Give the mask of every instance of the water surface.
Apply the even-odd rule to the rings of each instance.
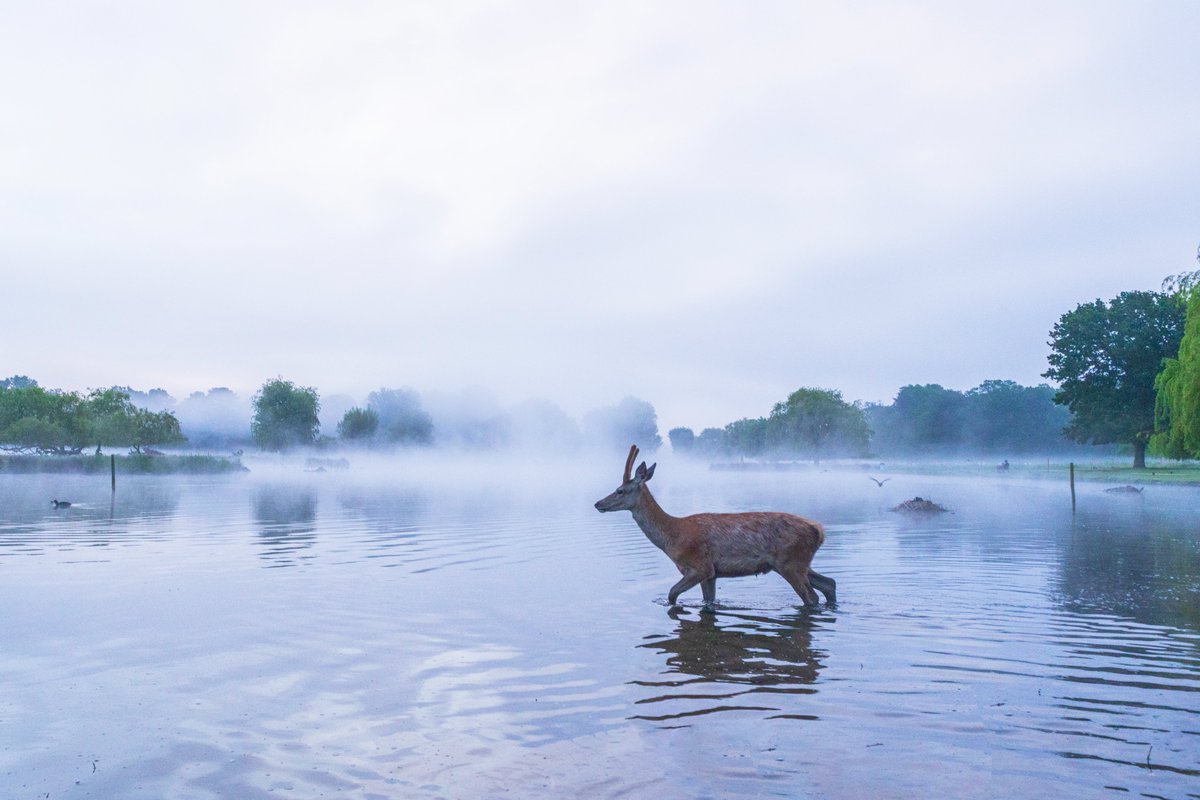
[[[820,518],[829,532],[815,566],[839,581],[839,607],[808,612],[778,575],[719,581],[716,614],[702,614],[698,588],[674,611],[664,601],[678,573],[624,513],[600,515],[590,505],[616,485],[617,466],[608,472],[452,469],[434,480],[411,468],[312,474],[274,464],[245,476],[196,479],[126,478],[111,497],[106,478],[0,476],[0,791],[4,798],[521,797],[1200,797],[1200,541],[1196,489],[1155,486],[1132,498],[1084,486],[1074,516],[1064,486],[999,477],[987,480],[896,475],[880,489],[859,472],[711,473],[663,463],[650,487],[671,513],[775,509]],[[887,510],[914,495],[934,498],[954,513],[914,520]],[[54,511],[50,497],[71,497],[78,505]]]

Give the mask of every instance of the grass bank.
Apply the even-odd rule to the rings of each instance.
[[[131,454],[115,456],[117,474],[221,474],[248,471],[238,458],[207,455],[161,455]],[[0,459],[0,473],[32,474],[37,473],[60,474],[81,474],[108,473],[111,468],[111,457],[106,455],[53,456],[49,455],[2,455]]]

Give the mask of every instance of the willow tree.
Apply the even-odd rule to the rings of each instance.
[[[824,455],[863,455],[868,449],[871,432],[865,413],[861,407],[844,401],[839,391],[816,388],[801,388],[792,393],[785,401],[776,404],[767,420],[767,441],[781,450],[810,456],[817,461]]]
[[[1166,359],[1155,382],[1158,431],[1153,438],[1152,446],[1155,451],[1172,458],[1200,458],[1200,289],[1192,288],[1189,292],[1184,332],[1179,348],[1178,357]]]

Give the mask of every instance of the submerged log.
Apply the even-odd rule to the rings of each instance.
[[[1107,493],[1120,494],[1139,494],[1144,491],[1144,487],[1136,487],[1132,485],[1126,485],[1122,486],[1110,488],[1103,490]]]

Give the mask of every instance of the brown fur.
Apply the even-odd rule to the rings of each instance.
[[[643,461],[632,478],[630,472],[638,451],[636,445],[631,448],[622,485],[610,495],[594,504],[599,511],[630,510],[644,534],[670,557],[683,576],[670,590],[667,600],[674,605],[680,593],[700,584],[706,604],[715,600],[716,578],[738,577],[774,571],[784,577],[805,603],[814,605],[819,602],[814,586],[823,593],[830,605],[836,601],[836,581],[811,570],[811,560],[824,541],[825,531],[819,522],[782,512],[704,513],[674,518],[661,508],[645,485],[653,474],[656,464],[648,468]]]

